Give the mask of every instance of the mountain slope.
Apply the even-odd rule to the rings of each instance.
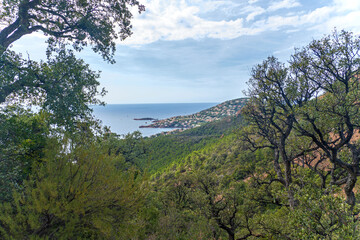
[[[186,130],[185,131],[168,135],[161,135],[154,137],[144,139],[149,149],[147,155],[140,159],[138,159],[137,165],[141,166],[142,168],[147,169],[152,173],[162,171],[175,162],[181,162],[192,152],[201,150],[219,142],[221,139],[239,129],[245,124],[241,115],[237,113],[237,115],[224,118],[225,119],[204,124],[198,127]]]

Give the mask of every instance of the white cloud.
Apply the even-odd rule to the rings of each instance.
[[[356,34],[360,34],[360,24],[359,26],[360,18],[360,10],[358,11],[354,11],[342,16],[337,16],[331,19],[326,23],[324,27],[330,31],[335,27],[339,30],[344,29],[352,31]]]
[[[288,9],[301,6],[301,5],[298,1],[294,0],[281,0],[283,1],[272,2],[269,7],[268,10],[269,11],[275,11],[280,9],[284,9],[284,8]]]
[[[339,29],[345,29],[350,30],[358,34],[360,33],[360,24],[359,26],[360,18],[360,1],[348,0],[334,0],[334,4],[335,4],[334,8],[336,16],[332,17],[326,24],[326,27],[329,29],[336,27]]]
[[[255,0],[250,0],[239,8],[239,15],[230,19],[225,15],[223,19],[217,20],[206,18],[206,13],[210,13],[215,11],[222,12],[240,6],[231,0],[219,0],[215,1],[197,0],[145,0],[146,12],[132,20],[134,35],[126,40],[123,44],[134,45],[138,45],[150,43],[161,40],[170,41],[176,40],[210,38],[223,39],[231,39],[246,35],[253,35],[268,31],[276,31],[286,27],[285,31],[294,31],[311,28],[321,30],[321,32],[327,32],[335,26],[339,26],[341,29],[346,27],[360,29],[358,26],[360,21],[360,1],[344,0],[335,0],[327,6],[316,8],[310,11],[304,11],[301,7],[298,11],[278,12],[274,16],[274,12],[280,9],[289,9],[302,6],[297,0],[284,0],[272,2],[267,9]]]
[[[341,11],[345,11],[350,10],[350,11],[356,9],[360,9],[360,1],[356,0],[334,0],[334,3],[337,8],[337,10]]]
[[[254,20],[255,17],[265,13],[267,11],[264,8],[260,7],[251,7],[251,11],[250,12],[247,16],[246,19],[247,21],[251,21]]]
[[[265,23],[265,24],[260,28],[274,31],[279,29],[280,27],[289,26],[297,26],[302,23],[299,22],[299,17],[297,16],[281,17],[283,16],[270,16]]]
[[[231,1],[227,0],[206,1],[201,0],[196,0],[198,1],[195,1],[198,5],[202,13],[203,12],[209,12],[216,11],[220,9],[232,9],[240,5],[239,3],[235,3]]]
[[[253,4],[259,1],[257,0],[249,0],[248,2],[249,4]]]
[[[332,7],[324,7],[316,9],[315,10],[308,13],[300,16],[300,21],[302,24],[309,23],[307,24],[312,23],[310,24],[320,23],[329,18],[331,14],[334,10]]]
[[[207,20],[198,16],[201,10],[199,6],[189,5],[184,1],[179,2],[177,1],[170,1],[166,7],[163,7],[163,1],[158,0],[154,1],[151,1],[147,7],[149,9],[145,16],[140,17],[133,20],[134,32],[135,34],[124,43],[129,44],[139,44],[150,43],[159,40],[181,40],[189,38],[197,39],[209,37],[210,38],[231,39],[246,34],[250,34],[255,31],[243,27],[243,19],[239,18],[235,20],[225,21],[226,20],[217,21]],[[218,1],[217,3],[225,6],[225,2]]]

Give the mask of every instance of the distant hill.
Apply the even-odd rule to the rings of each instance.
[[[246,124],[241,114],[237,114],[234,116],[229,116],[217,121],[202,124],[201,126],[190,129],[187,129],[183,131],[172,131],[171,134],[158,134],[157,136],[147,137],[144,139],[149,149],[147,153],[141,158],[136,159],[136,164],[142,168],[147,170],[151,173],[161,172],[175,162],[181,162],[190,154],[195,151],[199,151],[215,144],[223,138],[236,132]]]
[[[175,128],[188,129],[200,126],[206,123],[217,121],[228,117],[235,116],[244,106],[248,100],[248,98],[239,98],[224,102],[208,109],[199,112],[194,114],[183,116],[177,116],[161,120],[154,121],[152,124],[144,126],[140,126],[140,128]]]

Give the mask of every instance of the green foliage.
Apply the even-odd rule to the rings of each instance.
[[[132,170],[125,171],[121,168],[125,161],[121,156],[107,155],[107,148],[97,144],[91,144],[84,146],[79,146],[69,152],[67,141],[59,142],[53,140],[46,150],[46,154],[41,164],[37,164],[35,169],[28,179],[24,183],[24,191],[14,191],[14,202],[1,204],[1,213],[0,217],[2,237],[12,239],[46,239],[50,238],[83,239],[130,239],[142,225],[138,218],[139,209],[142,204],[146,193],[141,176],[137,177],[136,171]]]
[[[72,51],[69,51],[64,49],[60,49],[56,50],[56,54],[49,55],[47,63],[41,63],[41,69],[38,80],[42,83],[40,89],[45,92],[44,100],[40,105],[43,109],[52,114],[56,124],[67,126],[72,126],[76,120],[77,121],[86,119],[92,111],[88,105],[95,104],[104,104],[96,98],[98,95],[102,96],[106,93],[103,89],[100,93],[97,89],[100,83],[96,80],[99,78],[99,74],[89,69],[89,65],[84,63],[83,59],[77,59]]]
[[[17,108],[5,107],[0,111],[0,239],[127,239],[143,237],[145,224],[142,219],[152,215],[149,213],[141,213],[140,207],[144,205],[146,186],[140,173],[129,163],[142,154],[140,146],[141,139],[137,136],[129,136],[115,154],[111,145],[119,139],[108,137],[100,131],[94,132],[99,127],[91,116],[90,104],[103,104],[97,98],[106,92],[97,90],[99,73],[92,71],[84,61],[76,58],[74,52],[67,47],[70,43],[77,52],[90,44],[94,52],[99,52],[106,61],[114,63],[115,41],[118,37],[122,40],[131,35],[130,8],[137,7],[140,12],[144,11],[144,6],[134,0],[102,1],[85,0],[77,1],[31,1],[8,0],[0,2],[0,82],[0,104],[10,105],[17,104]],[[40,31],[49,36],[46,61],[34,62],[10,50],[10,45],[25,35]],[[37,114],[24,110],[26,105],[37,105],[41,111]]]
[[[76,121],[85,120],[90,116],[91,110],[88,105],[93,104],[104,104],[96,98],[105,94],[105,90],[98,91],[99,82],[97,81],[99,74],[89,69],[88,64],[85,64],[83,60],[76,58],[73,52],[64,48],[61,48],[49,53],[47,61],[38,63],[28,60],[22,60],[19,56],[12,52],[5,52],[0,59],[0,66],[5,66],[0,73],[0,78],[2,83],[0,88],[1,96],[0,102],[5,102],[3,101],[32,104],[37,105],[51,114],[52,123],[72,129]],[[19,80],[14,82],[14,78]]]
[[[115,154],[120,154],[124,157],[126,162],[129,162],[133,164],[136,164],[139,159],[144,159],[144,157],[147,153],[149,148],[148,143],[142,137],[140,132],[139,131],[135,131],[135,132],[125,135],[124,139],[121,139],[116,146]]]
[[[243,127],[244,123],[243,117],[239,116],[229,118],[216,122],[209,123],[196,128],[191,129],[178,133],[165,136],[159,136],[145,139],[145,142],[148,147],[147,154],[137,160],[137,164],[143,167],[147,167],[151,173],[162,172],[168,167],[175,163],[186,161],[192,153],[203,150],[210,149],[212,145],[216,145],[217,142],[222,141],[221,139]]]
[[[106,94],[104,90],[97,91],[99,74],[90,70],[88,65],[84,63],[82,59],[77,59],[72,51],[66,50],[66,46],[71,43],[75,50],[79,51],[89,44],[95,52],[100,52],[104,59],[112,63],[114,62],[113,56],[115,49],[115,40],[119,38],[122,40],[131,35],[131,26],[130,21],[132,14],[129,8],[138,7],[139,12],[145,11],[145,7],[137,1],[131,0],[105,0],[100,4],[94,0],[68,1],[39,0],[31,1],[10,0],[0,2],[0,24],[2,28],[0,32],[0,104],[6,102],[18,102],[28,104],[36,104],[52,114],[55,124],[71,129],[76,121],[83,120],[91,117],[91,111],[88,105],[102,103],[95,97]],[[12,43],[24,36],[41,30],[48,37],[47,62],[37,62],[27,59],[9,49]]]
[[[346,32],[336,33],[313,43],[295,54],[288,68],[272,56],[254,68],[251,93],[252,99],[242,113],[247,114],[246,119],[249,125],[232,133],[226,132],[216,138],[209,138],[200,145],[194,140],[205,140],[207,135],[211,135],[213,128],[209,125],[179,134],[149,139],[150,149],[158,150],[148,164],[155,169],[152,182],[154,199],[153,205],[158,211],[150,235],[156,239],[291,239],[359,239],[358,202],[355,197],[360,155],[359,144],[350,140],[360,127],[358,116],[358,99],[359,39]]]
[[[17,107],[9,107],[0,112],[0,201],[10,201],[11,199],[12,188],[20,189],[22,182],[30,173],[32,168],[32,164],[40,162],[44,154],[43,150],[46,145],[46,140],[49,133],[49,125],[47,115],[43,113],[35,114]]]
[[[360,235],[359,223],[357,217],[354,216],[350,206],[343,201],[343,198],[339,197],[342,193],[337,189],[328,189],[324,191],[320,191],[313,188],[306,188],[298,192],[299,206],[294,211],[290,213],[292,227],[298,230],[291,234],[297,239],[357,239]]]
[[[48,0],[44,1],[31,1],[7,0],[0,2],[0,24],[5,26],[0,32],[0,46],[5,49],[12,43],[23,36],[37,31],[41,31],[46,35],[51,37],[52,41],[69,41],[73,43],[74,48],[78,50],[90,43],[92,45],[95,52],[100,52],[106,60],[111,61],[115,48],[115,39],[124,39],[131,35],[131,26],[130,21],[132,14],[129,8],[133,6],[137,6],[140,13],[146,8],[137,1],[131,0],[104,0],[101,5],[95,0],[67,1]]]

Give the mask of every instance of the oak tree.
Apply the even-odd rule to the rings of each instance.
[[[360,84],[359,80],[360,66],[360,38],[354,35],[350,32],[342,31],[340,32],[334,31],[332,35],[327,36],[319,40],[312,41],[309,45],[302,49],[297,51],[292,57],[291,66],[304,80],[303,84],[316,86],[320,90],[317,94],[313,94],[312,99],[302,106],[298,106],[297,112],[296,125],[297,131],[303,136],[310,138],[324,153],[332,164],[332,184],[340,185],[344,185],[344,190],[349,204],[355,206],[355,195],[353,190],[357,181],[357,176],[359,176],[360,153],[360,149],[356,135],[360,127],[359,109]]]
[[[1,28],[0,35],[0,54],[4,51],[14,42],[25,35],[40,31],[54,40],[59,41],[70,41],[76,49],[80,49],[90,43],[95,52],[100,52],[105,59],[111,61],[115,50],[115,40],[118,39],[122,40],[131,35],[131,27],[130,19],[132,18],[131,7],[137,7],[140,13],[146,9],[136,0],[58,0],[4,0],[0,2],[0,24]]]
[[[89,44],[94,51],[100,53],[105,60],[113,64],[117,38],[123,40],[131,35],[131,28],[132,8],[136,8],[140,12],[144,11],[144,6],[135,0],[106,0],[102,1],[92,0],[62,0],[58,1],[52,0],[2,0],[0,4],[0,104],[17,100],[28,103],[35,103],[54,114],[58,120],[65,119],[56,123],[62,125],[67,122],[88,116],[90,111],[87,105],[101,103],[95,98],[106,92],[97,90],[99,74],[90,70],[89,66],[82,60],[76,58],[74,52],[65,49],[68,44],[72,44],[74,49],[79,51]],[[24,36],[36,32],[41,32],[48,37],[47,61],[37,62],[27,59],[11,50],[11,44]]]
[[[304,147],[299,147],[296,143],[298,141],[294,135],[295,114],[294,109],[295,107],[303,104],[309,100],[315,90],[301,85],[301,81],[283,64],[274,57],[270,57],[261,63],[255,66],[252,70],[252,76],[249,82],[249,89],[247,93],[250,99],[247,105],[242,112],[249,123],[249,131],[245,131],[245,139],[254,149],[269,148],[274,151],[273,166],[278,178],[272,180],[277,181],[283,184],[288,192],[289,206],[294,207],[295,201],[291,187],[293,180],[292,165],[296,159],[304,154],[304,152],[311,150],[311,146],[309,142],[304,141]]]

